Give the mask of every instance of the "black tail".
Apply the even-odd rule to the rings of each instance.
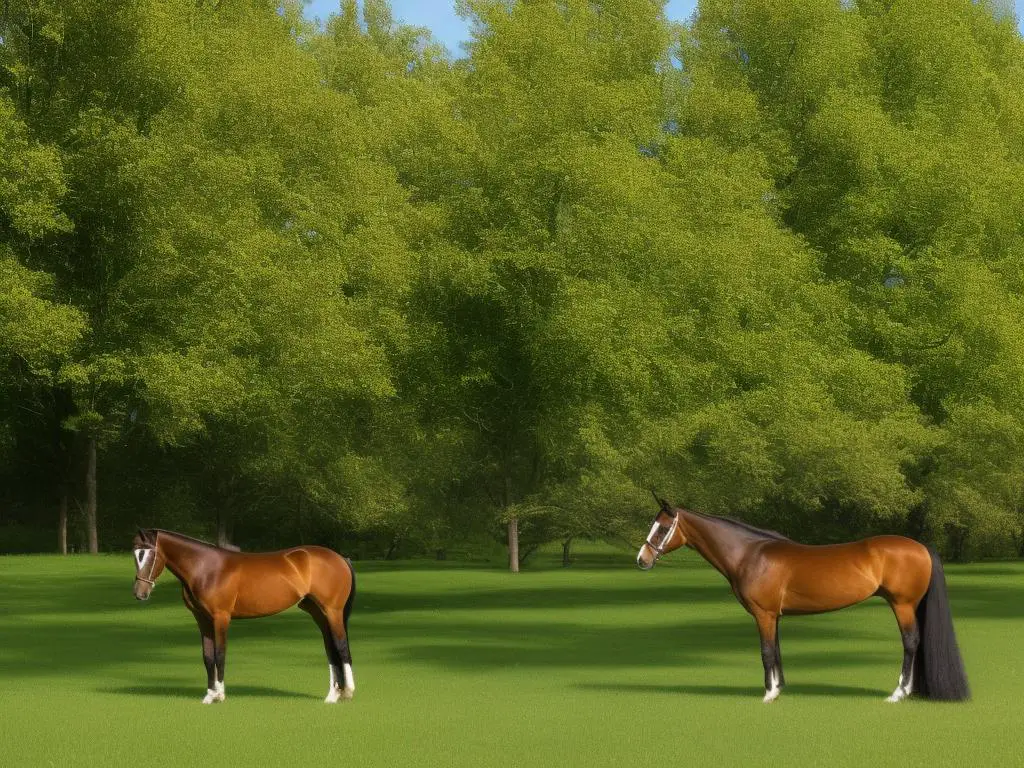
[[[347,634],[348,622],[356,593],[356,577],[353,565],[350,559],[346,557],[345,560],[348,565],[351,575],[351,587],[350,592],[343,609],[343,625]]]
[[[958,701],[970,699],[970,691],[963,662],[957,643],[948,600],[945,576],[938,554],[929,548],[932,564],[932,573],[928,590],[917,607],[916,614],[920,635],[920,642],[915,656],[913,690],[922,697],[935,700]]]

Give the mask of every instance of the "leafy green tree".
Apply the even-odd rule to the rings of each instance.
[[[47,240],[67,230],[69,224],[58,207],[66,191],[64,171],[57,152],[52,147],[32,141],[11,100],[0,93],[0,372],[0,389],[3,393],[0,409],[0,456],[6,465],[22,468],[18,455],[34,433],[52,434],[47,413],[56,403],[46,402],[60,366],[74,354],[86,329],[84,315],[59,301],[52,273],[41,270],[36,254]],[[58,548],[67,552],[67,495],[63,478],[58,484]],[[43,442],[54,463],[61,467],[64,451],[58,442]],[[11,472],[10,482],[18,482],[17,472]]]
[[[54,143],[63,153],[68,191],[61,210],[70,224],[38,250],[37,259],[55,276],[55,290],[88,318],[90,333],[60,370],[56,383],[70,393],[73,406],[63,425],[86,436],[86,505],[92,551],[96,551],[96,471],[98,454],[140,423],[157,442],[179,447],[201,438],[211,447],[207,459],[225,489],[232,474],[253,477],[270,465],[285,473],[312,471],[308,485],[321,484],[361,448],[359,431],[371,422],[363,412],[392,395],[386,348],[402,345],[403,323],[398,307],[409,272],[399,228],[405,196],[389,167],[371,158],[357,106],[322,87],[316,62],[296,41],[308,31],[296,6],[279,15],[268,3],[218,8],[189,2],[108,4],[83,0],[71,3],[33,2],[9,22],[14,62],[4,85],[19,97],[29,132]],[[33,35],[42,22],[49,31],[41,42]]]
[[[768,157],[783,220],[814,247],[823,277],[849,300],[849,336],[875,361],[902,368],[910,385],[909,398],[933,431],[905,472],[916,488],[925,527],[940,540],[951,526],[955,537],[976,526],[980,540],[993,541],[992,530],[1019,536],[1019,504],[1004,488],[1008,467],[1021,463],[1019,448],[1013,448],[1004,461],[985,471],[988,441],[1011,447],[1020,416],[1022,370],[1020,312],[1021,283],[1021,103],[1022,41],[1011,20],[986,3],[906,2],[804,3],[752,0],[743,4],[704,2],[686,57],[695,71],[693,94],[712,81],[729,83],[733,104],[745,104],[745,135],[738,136],[725,119],[735,107],[722,106],[710,129],[745,146],[756,147]]]

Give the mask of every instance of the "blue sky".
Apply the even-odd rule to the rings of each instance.
[[[431,29],[436,37],[455,53],[459,52],[459,43],[468,38],[468,25],[455,14],[453,0],[391,0],[395,18],[410,24],[427,27]],[[666,13],[669,18],[675,20],[684,20],[690,16],[696,5],[696,0],[670,0],[666,5]],[[310,0],[307,9],[307,16],[325,19],[339,7],[339,0]],[[1018,21],[1024,20],[1024,0],[1014,0]]]

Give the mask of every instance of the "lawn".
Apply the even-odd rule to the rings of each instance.
[[[350,625],[357,689],[354,702],[326,706],[327,668],[318,632],[308,617],[296,608],[278,616],[232,624],[227,659],[227,702],[210,707],[199,704],[206,686],[198,633],[171,574],[164,574],[148,604],[132,599],[132,556],[0,557],[0,766],[168,766],[177,765],[426,766],[829,765],[833,766],[1024,764],[1024,563],[948,566],[952,606],[974,694],[971,704],[884,703],[897,681],[901,650],[894,619],[880,599],[836,614],[783,619],[782,638],[788,685],[779,701],[763,706],[757,633],[719,575],[693,553],[675,553],[649,574],[631,567],[633,552],[595,553],[564,570],[547,554],[518,576],[490,567],[422,562],[356,564],[360,589]]]

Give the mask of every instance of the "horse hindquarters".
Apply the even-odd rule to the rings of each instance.
[[[920,642],[914,661],[914,690],[923,697],[935,700],[958,701],[970,699],[970,691],[962,658],[958,646],[949,605],[944,572],[939,557],[935,551],[929,548],[932,564],[931,580],[927,591],[915,610],[920,634]]]

